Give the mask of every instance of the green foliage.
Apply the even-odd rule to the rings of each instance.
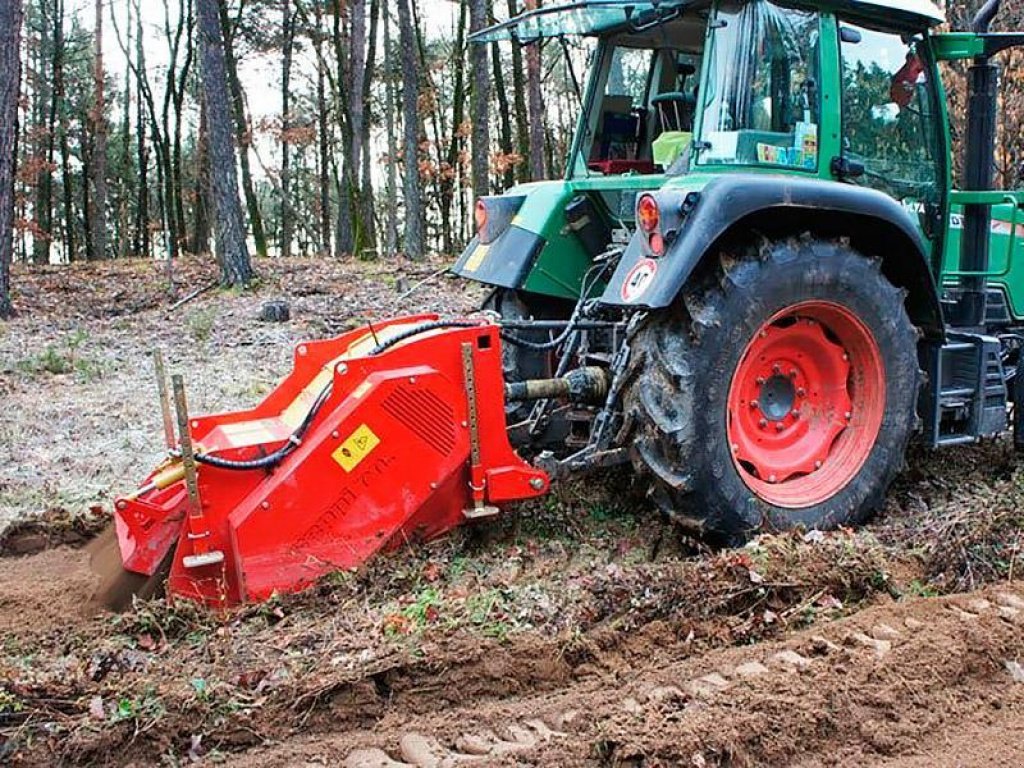
[[[206,307],[193,311],[187,318],[186,323],[190,333],[197,342],[204,343],[210,339],[216,320],[216,309],[212,307]]]
[[[24,711],[25,707],[24,703],[15,695],[5,690],[0,690],[0,715],[5,715],[16,714]]]
[[[78,380],[84,382],[93,382],[103,377],[105,368],[103,363],[82,353],[80,347],[88,338],[88,334],[83,330],[78,329],[58,345],[49,345],[41,352],[33,356],[17,361],[14,366],[17,371],[28,376],[75,374]]]
[[[132,720],[157,720],[166,713],[166,709],[152,686],[147,686],[140,697],[125,697],[119,698],[111,715],[111,721],[115,723]]]

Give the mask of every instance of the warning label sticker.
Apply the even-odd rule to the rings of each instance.
[[[364,423],[357,428],[331,455],[334,460],[347,472],[351,472],[379,445],[380,440],[372,430]]]

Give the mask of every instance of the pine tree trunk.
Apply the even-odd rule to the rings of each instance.
[[[356,248],[352,198],[353,151],[353,101],[356,97],[351,92],[353,61],[351,36],[346,37],[343,20],[346,15],[354,10],[348,0],[333,0],[333,17],[332,34],[334,51],[339,73],[335,79],[337,115],[341,136],[340,180],[335,178],[338,195],[338,209],[335,224],[335,256],[339,258],[353,254]]]
[[[136,121],[136,130],[139,174],[138,178],[135,234],[135,255],[142,258],[148,258],[152,255],[149,223],[149,150],[147,140],[147,128],[146,107],[143,98],[146,68],[144,40],[144,31],[140,12],[136,4],[136,84],[137,88]]]
[[[96,0],[95,6],[94,59],[94,101],[91,115],[93,146],[92,175],[93,194],[92,199],[93,209],[90,221],[93,257],[101,260],[106,257],[107,230],[106,215],[107,191],[107,132],[106,128],[105,75],[103,61],[103,22],[104,4],[103,0]]]
[[[10,295],[10,266],[13,261],[13,246],[15,191],[15,167],[17,155],[18,131],[17,121],[21,71],[20,50],[22,19],[23,12],[21,0],[0,0],[0,318],[9,317],[13,311]]]
[[[395,110],[399,108],[397,103],[395,85],[396,74],[394,65],[390,21],[391,11],[387,4],[383,10],[384,22],[385,75],[385,124],[387,136],[388,158],[386,193],[385,251],[387,255],[394,255],[398,249],[397,187],[398,151],[396,132]]]
[[[526,84],[524,76],[524,68],[521,42],[512,39],[512,70],[517,146],[517,151],[521,158],[517,178],[521,181],[528,181],[531,175],[530,166],[528,162],[530,147],[529,122],[526,99]],[[516,0],[508,0],[508,8],[510,17],[516,15]]]
[[[469,55],[473,87],[471,106],[472,114],[472,182],[475,195],[479,197],[489,194],[489,166],[490,144],[489,119],[491,73],[488,64],[488,48],[486,44],[471,43]],[[487,25],[489,0],[470,0],[470,32],[474,33],[481,30]]]
[[[541,41],[539,40],[527,47],[526,55],[527,61],[527,84],[529,108],[529,156],[531,176],[534,181],[545,178],[544,160],[545,140],[544,131],[545,121],[541,88]],[[527,11],[539,8],[539,0],[526,0]]]
[[[55,5],[56,15],[60,22],[54,25],[54,60],[53,83],[55,103],[58,105],[55,129],[59,131],[59,141],[61,165],[63,215],[64,223],[64,249],[68,262],[75,261],[77,257],[76,219],[74,213],[73,188],[69,180],[73,178],[70,166],[70,153],[65,85],[65,70],[66,48],[63,28],[64,6],[63,0],[58,0]]]
[[[418,112],[419,76],[417,37],[413,22],[410,0],[396,0],[399,19],[402,68],[402,98],[404,126],[404,182],[403,186],[405,214],[404,239],[404,251],[407,258],[419,260],[424,254],[423,229],[423,212],[419,173],[419,116]]]
[[[282,104],[281,149],[281,206],[280,255],[285,258],[292,256],[293,226],[293,213],[291,197],[290,137],[289,133],[291,126],[291,71],[292,67],[295,20],[290,0],[282,0],[282,31],[283,35],[282,56],[282,84],[281,88]]]
[[[218,0],[197,0],[202,89],[208,126],[211,186],[214,200],[216,244],[221,270],[221,284],[227,286],[248,285],[253,275],[245,240],[246,232],[238,192],[238,181],[228,96],[227,71],[218,8]]]
[[[190,251],[195,254],[207,254],[211,252],[210,244],[211,234],[211,200],[209,166],[208,132],[205,106],[200,99],[200,115],[196,149],[196,166],[194,220],[194,232]]]
[[[112,19],[118,40],[126,59],[124,78],[124,99],[122,103],[120,137],[122,164],[120,176],[121,192],[119,196],[118,225],[118,258],[124,259],[130,254],[132,245],[130,220],[131,204],[129,189],[137,189],[135,170],[132,164],[131,141],[131,84],[132,80],[131,73],[132,27],[131,4],[125,5],[126,15],[126,44],[122,44],[117,26],[116,16],[112,13]],[[64,151],[62,141],[62,156]]]
[[[332,217],[330,195],[330,135],[328,123],[328,109],[326,95],[326,84],[325,61],[323,53],[323,37],[318,31],[322,29],[323,19],[323,6],[319,2],[314,4],[317,33],[315,39],[317,66],[317,89],[316,93],[317,109],[319,154],[318,165],[319,225],[319,249],[321,254],[326,255],[331,253],[331,225]]]
[[[514,180],[515,165],[511,162],[510,157],[514,151],[512,143],[512,133],[510,117],[510,106],[505,85],[505,77],[502,65],[500,47],[496,41],[492,45],[492,55],[495,90],[498,100],[500,150],[505,157],[506,166],[503,176],[502,183],[506,189],[514,185]]]
[[[359,199],[361,204],[360,217],[363,227],[362,233],[363,239],[362,248],[367,249],[377,249],[377,230],[375,220],[375,211],[371,156],[371,120],[367,116],[363,121],[361,142],[362,146],[361,161],[361,175]],[[381,0],[371,0],[370,11],[370,27],[368,41],[367,62],[369,62],[363,84],[362,99],[364,105],[368,105],[371,99],[373,80],[373,71],[372,64],[376,61],[379,17],[381,12]]]
[[[465,109],[465,33],[468,10],[468,0],[461,0],[454,53],[457,58],[454,63],[455,75],[452,103],[452,123],[448,148],[440,188],[441,223],[442,229],[442,248],[447,253],[454,251],[454,240],[452,226],[452,216],[456,185],[456,173],[463,142],[461,128],[464,121]]]
[[[238,159],[241,170],[242,185],[257,255],[264,258],[268,256],[267,243],[262,216],[252,177],[249,150],[252,141],[250,125],[245,109],[244,97],[237,71],[237,65],[230,36],[231,27],[227,14],[225,0],[213,0],[216,4],[221,28],[219,33],[221,56],[224,63],[227,86],[230,90],[232,111],[234,115],[235,131],[239,153]],[[199,0],[200,10],[200,30],[202,22],[201,10],[206,0]],[[212,132],[212,112],[211,114],[211,134]]]
[[[49,264],[53,236],[52,213],[52,195],[53,175],[51,162],[53,143],[53,127],[56,115],[56,97],[50,80],[43,75],[47,63],[47,56],[53,48],[52,30],[48,21],[52,24],[52,19],[46,19],[46,5],[41,8],[44,18],[39,37],[36,72],[40,73],[34,89],[34,103],[36,144],[35,157],[46,162],[37,163],[34,214],[36,228],[33,235],[33,263],[38,264]]]

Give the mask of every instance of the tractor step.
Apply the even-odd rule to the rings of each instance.
[[[196,569],[220,564],[224,562],[225,557],[222,551],[216,550],[204,553],[191,555],[182,557],[182,564],[185,569]]]
[[[1000,354],[1001,346],[998,338],[962,331],[948,333],[949,339],[945,345],[929,347],[926,353],[929,386],[938,388],[937,396],[933,397],[927,393],[923,395],[926,437],[933,447],[956,445],[974,442],[980,437],[993,435],[1007,429],[1006,405],[1007,399],[1006,379]]]
[[[478,520],[493,517],[499,515],[501,511],[497,506],[485,505],[480,507],[471,507],[463,510],[463,515],[466,520]]]

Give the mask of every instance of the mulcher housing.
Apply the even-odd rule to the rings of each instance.
[[[911,438],[939,447],[1003,433],[1013,412],[1017,445],[1024,445],[1024,376],[1018,375],[1024,328],[1024,193],[992,190],[999,52],[1024,43],[1024,34],[990,33],[1000,2],[988,1],[968,32],[939,33],[944,17],[928,0],[664,0],[656,2],[572,2],[531,11],[475,35],[477,43],[583,35],[594,43],[576,136],[561,179],[524,184],[477,203],[478,232],[452,270],[494,288],[480,315],[451,321],[429,316],[396,319],[297,348],[294,372],[256,409],[192,418],[178,397],[183,426],[165,464],[115,507],[117,531],[125,571],[149,576],[169,567],[170,592],[212,604],[236,603],[302,588],[330,571],[357,567],[379,551],[438,535],[467,520],[490,517],[508,503],[545,494],[552,478],[627,463],[649,482],[651,499],[681,523],[719,541],[736,542],[760,530],[845,525],[862,521],[878,506]],[[952,188],[953,150],[940,63],[970,62],[964,191]]]

